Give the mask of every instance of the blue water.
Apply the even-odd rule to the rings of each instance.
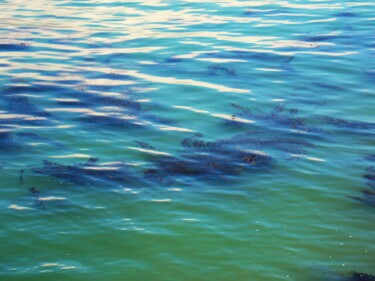
[[[153,0],[137,1],[89,0],[11,1],[0,1],[0,207],[2,212],[0,242],[0,280],[302,280],[374,280],[375,268],[375,116],[375,36],[375,3],[368,1],[245,1],[233,0],[203,1],[189,0],[173,1]]]

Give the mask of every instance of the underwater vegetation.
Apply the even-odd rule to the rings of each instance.
[[[16,133],[8,129],[1,132],[1,131],[0,132],[0,151],[6,151],[10,149],[22,148],[26,146],[30,142],[35,142],[47,144],[51,145],[57,148],[65,148],[65,145],[58,141],[45,137],[41,136],[37,134],[24,132]],[[0,130],[1,130],[1,125],[0,126]]]
[[[375,192],[365,190],[363,191],[362,192],[362,196],[360,197],[351,197],[367,205],[375,208]]]
[[[369,273],[363,272],[352,271],[350,272],[342,272],[324,271],[323,274],[320,271],[319,276],[317,272],[312,273],[313,277],[312,275],[310,280],[317,280],[324,281],[322,280],[329,281],[375,281],[375,276]]]
[[[349,274],[349,276],[344,277],[341,279],[338,280],[349,281],[375,281],[375,276],[371,274],[360,272],[353,272]]]
[[[241,121],[243,118],[246,121],[255,121],[260,122],[265,126],[277,129],[278,130],[282,129],[291,132],[305,133],[318,135],[321,133],[327,133],[327,126],[338,128],[345,131],[349,131],[353,134],[353,130],[370,132],[375,133],[375,123],[359,121],[349,121],[341,118],[335,117],[317,115],[303,117],[299,116],[299,110],[294,108],[287,109],[284,105],[280,104],[276,106],[269,112],[265,112],[255,109],[250,109],[237,104],[231,104],[237,111],[232,115],[233,119],[226,123],[241,127],[246,125],[246,122]],[[325,129],[319,128],[324,125]]]
[[[36,117],[49,117],[50,113],[47,112],[40,109],[33,104],[29,101],[28,97],[19,95],[5,95],[2,97],[5,101],[5,107],[9,112],[16,113],[20,113],[30,115]]]
[[[46,143],[50,144],[56,147],[63,148],[65,148],[65,145],[60,142],[57,141],[50,138],[44,137],[40,135],[33,133],[28,133],[24,132],[26,133],[16,133],[15,135],[17,140],[20,141],[24,142],[25,141],[34,141]]]
[[[350,121],[339,118],[335,118],[327,116],[324,117],[321,117],[321,121],[325,124],[334,126],[338,128],[345,129],[367,130],[371,130],[375,129],[375,123],[356,121]]]
[[[150,169],[146,171],[147,178],[156,179],[161,182],[163,182],[171,177],[194,177],[195,179],[220,181],[226,179],[232,175],[236,175],[246,169],[268,165],[271,159],[269,156],[256,153],[239,150],[234,151],[229,149],[208,148],[210,149],[199,149],[190,154],[191,151],[184,153],[180,157],[166,156],[154,156],[151,160],[154,164],[155,168]]]
[[[239,117],[244,120],[263,122],[267,128],[274,128],[287,130],[292,131],[296,131],[308,133],[320,132],[320,130],[305,118],[298,116],[298,109],[287,109],[281,104],[276,106],[269,112],[263,112],[259,110],[255,109],[253,110],[242,106],[237,104],[231,103],[232,107],[238,111],[233,114],[233,118],[230,123],[238,126],[242,126],[247,124],[236,118]]]
[[[2,131],[1,132],[2,127],[0,125],[0,152],[8,151],[18,147],[19,145],[13,138],[12,132],[6,130]]]
[[[33,201],[34,208],[35,207],[39,209],[44,209],[46,208],[44,203],[41,199],[40,201],[40,191],[34,187],[30,187],[29,190],[30,194],[33,199],[34,203]]]
[[[369,190],[362,190],[361,195],[363,195],[359,197],[357,196],[350,197],[364,204],[375,208],[375,167],[373,166],[369,166],[366,168],[366,172],[363,177],[366,181],[366,185],[371,189]],[[372,162],[375,162],[375,155],[371,155],[366,158],[366,159]]]
[[[15,85],[6,87],[1,90],[0,103],[6,111],[4,113],[10,117],[0,119],[0,125],[6,126],[23,125],[31,126],[36,125],[41,126],[59,122],[67,118],[72,118],[83,124],[94,125],[98,128],[97,124],[112,127],[138,127],[150,124],[171,124],[173,121],[150,114],[149,109],[143,109],[141,102],[137,101],[138,95],[129,87],[116,88],[113,93],[111,86],[93,85],[76,85],[81,80],[66,80],[68,85],[63,84],[58,86],[48,84],[48,81],[38,80],[34,82],[22,81],[15,80],[27,85]],[[48,99],[51,105],[47,110],[43,110],[30,101],[29,95],[43,95],[46,93],[56,93],[56,97]],[[128,80],[133,84],[133,79],[125,75],[111,74],[95,74],[94,79],[112,79],[114,75],[117,80],[122,79]],[[52,116],[51,112],[58,112],[69,113],[69,116]],[[79,76],[76,78],[72,72],[72,78],[67,77],[67,79],[81,79]],[[50,101],[54,102],[54,106]]]
[[[2,226],[1,233],[0,280],[152,280],[216,280],[375,281],[375,223],[375,153],[372,149],[375,134],[374,103],[375,67],[372,62],[375,54],[374,25],[375,1],[347,1],[301,0],[257,1],[231,0],[195,1],[134,0],[126,1],[7,1],[1,1],[0,20],[0,163]]]
[[[56,105],[67,106],[63,108],[57,108],[58,111],[67,112],[74,115],[77,120],[81,123],[86,124],[96,125],[100,124],[104,126],[117,127],[140,127],[151,123],[160,124],[171,124],[173,121],[153,115],[149,113],[148,110],[144,109],[141,102],[137,101],[137,95],[132,92],[131,90],[125,91],[121,94],[100,94],[96,91],[89,90],[82,88],[78,88],[61,98],[56,98]],[[100,126],[95,127],[100,128]]]
[[[325,116],[302,117],[297,109],[284,107],[281,103],[268,112],[252,109],[234,103],[230,105],[236,110],[228,124],[247,129],[244,133],[237,134],[229,137],[208,141],[203,140],[203,135],[198,133],[191,137],[182,140],[180,152],[176,155],[165,153],[155,153],[148,158],[149,169],[137,175],[130,169],[128,164],[120,163],[105,165],[97,163],[97,159],[91,159],[86,163],[80,163],[73,165],[63,165],[45,160],[42,167],[33,167],[32,170],[36,173],[66,180],[70,184],[94,184],[95,181],[128,182],[145,178],[165,182],[178,178],[205,180],[213,181],[230,180],[232,176],[240,174],[244,171],[258,169],[267,170],[278,160],[282,158],[290,160],[292,155],[304,155],[306,149],[314,147],[309,137],[319,135],[324,131],[317,126],[322,124],[351,129],[368,130],[373,128],[374,124],[370,123],[351,121]],[[55,102],[68,108],[88,108],[84,114],[79,110],[79,121],[90,122],[97,128],[101,126],[119,126],[123,127],[147,124],[146,118],[153,119],[160,123],[169,121],[145,113],[140,104],[131,95],[111,96],[102,96],[88,91],[80,90],[71,93],[68,98],[56,99]],[[64,147],[60,142],[32,133],[25,132],[17,133],[2,131],[0,135],[0,144],[2,148],[16,144],[22,144],[30,140],[47,143],[59,147]],[[12,91],[8,88],[4,98],[9,110],[16,111],[21,110],[37,116],[49,116],[45,112],[41,112],[23,96],[17,96],[13,100],[11,93],[19,93],[25,91],[24,87],[15,87]],[[374,195],[371,191],[365,191],[361,200],[373,205]],[[158,151],[153,147],[140,141],[136,141],[140,146],[149,150]],[[10,123],[15,123],[20,116],[16,116],[6,119]],[[4,120],[1,125],[7,127]],[[256,121],[247,123],[242,121]]]
[[[69,98],[56,98],[56,104],[59,105],[67,106],[67,108],[57,109],[63,111],[70,112],[75,115],[78,120],[82,123],[89,123],[116,126],[127,126],[134,125],[136,120],[137,121],[141,111],[141,105],[129,96],[123,95],[119,97],[107,96],[101,96],[83,89],[79,89],[78,93],[73,93],[68,96]]]
[[[286,135],[280,134],[276,131],[270,130],[249,131],[234,136],[226,139],[220,140],[220,143],[227,144],[234,146],[246,147],[253,150],[274,151],[279,151],[283,153],[292,154],[305,154],[305,150],[308,148],[312,148],[313,144],[306,140],[300,137],[294,137]]]
[[[149,160],[153,167],[146,171],[146,177],[161,182],[175,178],[180,178],[215,181],[229,180],[231,176],[239,174],[247,170],[260,169],[267,169],[272,164],[272,157],[264,152],[246,149],[246,146],[241,146],[239,142],[227,140],[218,140],[210,142],[201,140],[202,134],[197,134],[192,137],[184,139],[181,143],[184,148],[179,156],[176,156],[164,153],[160,153],[150,156]],[[155,150],[156,149],[143,143],[138,143],[144,148]]]
[[[232,120],[226,121],[231,125],[247,129],[244,133],[225,138],[208,141],[203,140],[203,135],[197,134],[182,141],[180,151],[177,156],[166,153],[156,153],[148,157],[150,168],[137,175],[130,169],[128,164],[120,163],[107,165],[97,164],[97,159],[91,159],[86,163],[80,163],[73,165],[63,165],[45,160],[42,167],[35,167],[31,169],[36,173],[66,180],[70,184],[93,184],[97,181],[106,181],[126,183],[144,178],[164,182],[174,179],[179,178],[215,181],[228,180],[244,171],[257,169],[268,170],[280,157],[290,159],[292,155],[303,155],[306,149],[314,147],[312,143],[307,137],[319,135],[324,131],[318,127],[322,124],[346,129],[369,130],[375,128],[374,124],[365,122],[349,121],[340,118],[324,116],[301,116],[297,108],[288,108],[280,103],[268,112],[249,108],[232,102],[231,107],[235,109]],[[117,127],[128,127],[149,125],[153,123],[170,125],[171,121],[149,114],[142,107],[136,96],[130,89],[122,94],[107,94],[81,88],[58,87],[63,96],[53,99],[56,105],[65,106],[56,110],[76,113],[75,118],[84,123],[95,125],[96,128],[112,126]],[[14,86],[3,89],[1,99],[7,111],[13,114],[8,118],[4,118],[0,121],[0,125],[5,129],[15,124],[48,120],[51,116],[49,112],[41,110],[35,105],[23,94],[40,93],[40,87],[30,86]],[[21,145],[30,140],[52,144],[57,147],[64,147],[61,143],[33,133],[25,132],[15,133],[6,130],[0,133],[0,144],[2,148],[16,144]],[[223,75],[232,76],[236,75],[235,69],[216,65],[208,68],[210,75]],[[273,55],[259,53],[233,52],[237,56],[257,56],[261,59],[266,59]],[[365,191],[361,200],[371,205],[374,200],[374,194],[370,191]],[[154,147],[138,141],[141,147],[156,151]],[[287,59],[283,58],[280,63],[287,64],[294,60],[294,55]],[[47,86],[47,90],[53,90],[56,86]],[[331,87],[324,84],[320,87]],[[255,121],[255,124],[245,121]]]
[[[375,276],[367,273],[353,272],[351,278],[347,281],[375,281]]]
[[[7,141],[11,139],[12,137],[12,133],[8,131],[0,131],[0,142],[3,141]]]
[[[232,137],[208,141],[202,139],[203,135],[198,133],[191,137],[182,140],[180,152],[175,156],[158,150],[152,146],[140,141],[136,141],[139,146],[153,152],[147,159],[149,168],[137,174],[130,169],[130,165],[123,163],[97,164],[97,158],[89,159],[87,163],[80,163],[73,165],[63,165],[45,160],[42,167],[35,167],[31,169],[36,173],[66,180],[70,184],[93,184],[97,181],[108,181],[124,183],[134,182],[143,178],[161,183],[170,183],[170,181],[183,178],[187,180],[218,181],[230,181],[231,177],[247,171],[258,170],[262,171],[269,170],[274,162],[273,156],[267,152],[277,151],[289,156],[284,158],[290,159],[289,154],[303,154],[305,149],[313,146],[304,139],[275,137],[268,131],[258,132],[254,131],[236,135]]]
[[[229,142],[223,143],[219,141],[209,143],[203,142],[199,144],[195,141],[187,139],[183,141],[186,150],[179,156],[173,156],[166,153],[161,153],[156,155],[150,156],[149,160],[152,168],[146,170],[142,173],[137,174],[130,169],[130,165],[120,162],[96,164],[98,160],[94,158],[90,159],[85,163],[80,163],[73,165],[63,165],[45,160],[42,167],[33,167],[32,171],[38,174],[49,176],[64,180],[68,184],[92,185],[98,182],[134,183],[143,181],[142,177],[148,180],[155,180],[161,183],[178,178],[194,178],[200,180],[228,180],[230,176],[239,174],[245,170],[257,168],[265,168],[271,165],[272,158],[267,154],[257,151],[248,151],[244,149],[232,147],[234,144]],[[152,147],[142,142],[137,142],[141,147],[157,151]]]
[[[68,184],[92,185],[98,182],[107,182],[128,183],[137,180],[137,178],[129,169],[129,165],[119,162],[96,164],[98,160],[97,158],[91,158],[85,163],[80,163],[73,165],[63,165],[45,160],[44,159],[42,167],[33,167],[32,171],[38,174],[49,176],[64,180]]]
[[[354,271],[349,273],[343,274],[331,273],[329,274],[329,278],[324,278],[324,280],[330,281],[334,280],[341,281],[375,281],[375,276],[371,274],[363,272],[358,272]],[[320,280],[322,279],[317,278]]]
[[[26,86],[13,86],[11,87],[7,87],[1,91],[0,100],[0,106],[5,110],[1,112],[0,124],[0,128],[11,128],[19,126],[44,126],[52,124],[51,115],[49,112],[44,110],[33,103],[29,99],[28,95],[32,93],[40,93],[44,90],[41,88]]]

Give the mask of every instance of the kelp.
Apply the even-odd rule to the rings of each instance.
[[[134,173],[129,170],[129,165],[122,162],[109,163],[105,164],[95,164],[99,160],[96,158],[91,158],[85,163],[80,163],[73,165],[63,165],[46,160],[43,161],[43,167],[35,167],[31,169],[38,174],[50,176],[64,180],[69,184],[90,185],[100,182],[110,182],[127,183],[136,179]]]
[[[33,199],[34,202],[33,203],[34,206],[39,209],[45,209],[45,205],[43,201],[41,200],[40,199],[40,192],[37,188],[33,187],[32,186],[29,190],[30,194]]]
[[[270,166],[272,162],[272,158],[268,154],[257,151],[248,150],[245,146],[240,146],[234,142],[219,140],[211,142],[207,142],[197,139],[201,135],[196,135],[190,138],[184,139],[181,143],[184,148],[179,156],[175,156],[164,153],[153,155],[149,159],[154,167],[146,171],[146,177],[163,182],[169,179],[178,178],[182,177],[213,181],[228,180],[233,176],[237,175],[247,170],[259,168],[265,168]],[[142,147],[155,150],[152,146],[141,143]]]
[[[4,151],[15,148],[22,148],[27,146],[29,142],[36,141],[36,142],[51,145],[58,148],[66,148],[65,145],[58,141],[33,133],[24,132],[18,133],[12,130],[7,129],[2,132],[0,131],[0,151]],[[8,125],[13,125],[18,123],[9,122],[11,123]],[[0,129],[1,130],[1,125]]]
[[[327,116],[321,118],[322,123],[329,125],[332,125],[338,128],[350,129],[365,130],[371,130],[375,129],[375,123],[356,121],[350,121],[339,118],[335,118]]]
[[[252,110],[240,105],[232,103],[231,106],[237,110],[237,112],[233,114],[233,119],[229,122],[239,125],[245,125],[246,123],[242,122],[241,119],[264,122],[268,128],[274,128],[291,130],[305,132],[305,133],[320,132],[318,128],[312,124],[305,118],[298,116],[298,109],[287,109],[281,104],[276,106],[269,112],[264,112],[257,110]],[[236,118],[238,117],[242,119]]]
[[[56,103],[60,105],[68,106],[67,112],[73,112],[73,118],[77,120],[81,123],[85,123],[91,125],[96,125],[100,124],[104,126],[123,128],[136,127],[140,127],[150,123],[163,124],[171,124],[171,121],[149,113],[148,110],[144,109],[135,94],[128,93],[117,96],[101,96],[94,92],[83,89],[77,89],[80,91],[66,96],[69,98],[56,99]],[[78,110],[79,111],[70,110],[70,108],[76,108],[83,109],[82,111]]]
[[[282,104],[277,105],[269,112],[265,112],[257,110],[253,110],[237,104],[232,103],[231,105],[237,110],[233,115],[233,119],[226,123],[242,127],[248,124],[242,120],[256,121],[261,123],[260,125],[266,126],[271,129],[278,130],[283,129],[292,132],[299,132],[311,134],[319,134],[327,131],[326,130],[327,126],[334,127],[344,131],[346,130],[355,131],[366,131],[370,133],[374,130],[375,132],[375,123],[352,120],[346,120],[341,118],[328,116],[316,115],[304,117],[299,116],[299,110],[292,108],[288,109]],[[327,87],[330,85],[324,85]]]
[[[362,190],[361,193],[362,196],[351,196],[351,198],[356,200],[364,204],[375,208],[375,167],[373,166],[368,166],[365,170],[365,175],[364,173],[363,177],[366,181],[366,185],[371,189],[369,190]],[[371,155],[365,158],[367,160],[371,162],[375,162],[375,155]]]

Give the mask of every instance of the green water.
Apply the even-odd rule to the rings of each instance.
[[[373,65],[375,46],[374,34],[375,4],[369,1],[250,1],[228,0],[199,2],[191,0],[171,1],[55,0],[35,2],[12,0],[0,2],[0,195],[1,220],[0,280],[253,280],[349,280],[354,271],[375,274],[375,180],[368,177],[375,174],[370,167],[375,166],[374,147],[375,69]],[[266,155],[271,161],[265,165],[250,164],[230,151],[249,151],[258,157]],[[85,175],[86,169],[118,171],[125,162],[128,171],[122,180],[114,179],[107,174]],[[185,138],[207,144],[204,148],[183,146]],[[56,175],[44,160],[67,166]],[[200,158],[185,170],[177,167],[194,159]],[[161,162],[162,157],[171,157],[172,165]],[[222,143],[229,144],[230,150],[221,153]],[[253,143],[242,139],[243,133],[253,138]],[[84,166],[93,158],[93,166]]]

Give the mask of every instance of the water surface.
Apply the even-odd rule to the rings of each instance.
[[[1,235],[0,280],[346,280],[355,272],[375,273],[375,194],[374,107],[375,68],[371,63],[375,57],[374,25],[375,4],[370,1],[242,1],[236,0],[202,1],[188,0],[174,1],[52,0],[30,1],[0,1],[0,137]]]

